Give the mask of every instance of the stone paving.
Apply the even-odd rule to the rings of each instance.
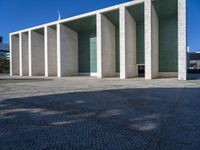
[[[58,79],[54,78],[45,79],[41,78],[12,78],[0,77],[0,149],[5,150],[9,149],[40,150],[58,149],[75,150],[144,150],[200,150],[200,81],[179,81],[175,79],[163,79],[151,80],[135,79],[121,80],[116,78],[99,80],[94,78],[84,77],[75,77]]]

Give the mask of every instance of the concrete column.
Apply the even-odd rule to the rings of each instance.
[[[49,27],[45,26],[44,29],[44,55],[45,59],[44,57],[45,61],[45,77],[48,77],[49,76],[48,69],[49,69],[48,66],[48,29],[47,28]]]
[[[21,43],[22,57],[22,61],[21,59],[22,63],[22,74],[20,75],[27,76],[29,75],[29,47],[28,42],[29,44],[28,39],[28,32],[24,33],[22,33],[21,36]]]
[[[116,75],[116,68],[115,61],[116,63],[115,56],[115,26],[102,14],[97,14],[97,68],[98,78],[109,77],[117,76]]]
[[[45,27],[45,76],[57,76],[57,34],[56,29],[55,29],[51,27]]]
[[[13,35],[11,36],[10,37],[10,44],[11,50],[9,51],[11,51],[10,55],[11,57],[10,62],[11,66],[10,64],[11,68],[10,69],[10,74],[11,76],[15,75],[19,75],[20,70],[19,65],[19,59],[20,61],[19,52],[19,48],[20,50],[19,45],[19,41],[20,43],[19,39],[19,35]]]
[[[31,31],[31,53],[32,63],[31,61],[32,65],[32,75],[35,76],[41,76],[45,75],[45,69],[44,58],[45,60],[44,55],[44,35],[41,33],[36,32],[38,31]]]
[[[19,75],[22,76],[22,33],[19,33]]]
[[[28,47],[29,53],[28,51],[28,56],[29,64],[28,62],[29,70],[29,76],[32,76],[32,55],[31,42],[32,41],[31,38],[31,32],[29,29],[28,34]]]
[[[186,24],[187,19],[186,10],[186,0],[178,0],[178,79],[181,80],[187,80],[187,33],[186,28],[187,22]]]
[[[13,74],[12,71],[13,73],[12,68],[12,36],[13,35],[9,34],[9,38],[10,52],[10,76],[14,75]]]
[[[136,77],[137,75],[136,56],[136,23],[135,21],[126,9],[125,7],[121,7],[120,10],[120,78],[123,79],[131,77]]]
[[[101,42],[102,44],[101,31],[101,14],[98,13],[96,17],[96,24],[97,28],[96,26],[97,30],[96,29],[97,33],[97,76],[98,78],[102,78],[102,55],[101,57],[102,53],[102,46]]]
[[[55,26],[57,26],[57,77],[61,77],[61,49],[60,44],[61,46],[60,42],[60,38],[61,40],[60,35],[61,31],[60,33],[61,28],[60,30],[61,26],[59,23]]]
[[[58,32],[57,31],[57,36],[58,46],[57,44],[58,52],[58,73],[58,77],[66,76],[70,76],[77,75],[78,73],[78,34],[64,25],[62,24],[58,24],[57,28]]]
[[[159,29],[158,22],[158,17],[155,10],[151,0],[145,0],[145,79],[150,79],[157,78],[158,76],[158,45],[159,47],[158,38],[158,27]]]

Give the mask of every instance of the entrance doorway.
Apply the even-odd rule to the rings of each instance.
[[[138,77],[145,77],[145,65],[138,65]]]

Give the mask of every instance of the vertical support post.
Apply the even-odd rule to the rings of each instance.
[[[13,72],[12,63],[13,59],[12,61],[12,49],[13,51],[12,44],[12,35],[10,33],[9,37],[10,47],[10,76],[13,76]]]
[[[22,66],[23,68],[22,63],[22,34],[20,31],[19,36],[19,74],[21,77],[23,73],[23,69]]]
[[[157,78],[158,76],[158,38],[158,17],[155,10],[151,0],[145,0],[145,79],[150,79]]]
[[[125,26],[125,7],[120,7],[120,77],[121,79],[125,79],[126,77],[126,51],[125,53],[126,49],[126,45],[125,42],[126,38],[125,29],[126,31]]]
[[[97,78],[102,78],[102,60],[101,55],[102,57],[102,52],[101,48],[102,50],[102,46],[101,44],[102,42],[101,35],[102,37],[101,32],[101,14],[99,13],[97,13],[96,21],[97,23],[96,22],[97,28],[96,26],[97,30]]]
[[[45,57],[45,76],[48,77],[49,76],[48,73],[48,30],[47,32],[48,28],[46,25],[44,28],[44,45],[45,55],[44,53]]]
[[[186,6],[186,0],[178,0],[178,79],[181,80],[187,80],[187,34],[186,27],[187,23]]]
[[[61,27],[60,23],[57,23],[57,76],[60,77],[61,77],[61,43],[60,45],[61,41],[60,38],[61,40],[60,35],[61,37],[60,33]]]
[[[32,49],[31,42],[32,38],[31,40],[31,35],[32,33],[30,29],[28,32],[28,45],[29,49],[28,47],[29,51],[28,56],[29,54],[28,58],[29,56],[29,76],[32,76]]]

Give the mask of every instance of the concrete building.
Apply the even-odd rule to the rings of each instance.
[[[3,41],[3,37],[0,36],[0,59],[9,59],[10,58],[9,51],[9,44],[4,44]]]
[[[0,59],[9,59],[10,58],[9,49],[9,44],[6,44],[0,43]]]
[[[9,52],[9,44],[4,44],[3,41],[3,37],[0,36],[0,73],[9,73],[10,68],[8,67],[10,67],[9,64],[10,55]]]
[[[188,60],[189,65],[188,63],[189,69],[191,71],[195,70],[194,71],[196,70],[197,72],[197,69],[199,73],[200,71],[200,52],[188,52],[188,55],[189,59],[188,57],[189,62]]]
[[[27,29],[15,32],[10,34],[11,56],[11,76],[15,75],[24,76],[54,76],[61,77],[81,75],[95,76],[99,78],[112,77],[118,76],[122,79],[129,78],[134,78],[139,76],[140,68],[144,68],[144,75],[145,79],[150,79],[162,77],[176,77],[181,80],[187,80],[187,74],[186,28],[186,0],[136,0],[129,2],[111,7],[72,17]]]

